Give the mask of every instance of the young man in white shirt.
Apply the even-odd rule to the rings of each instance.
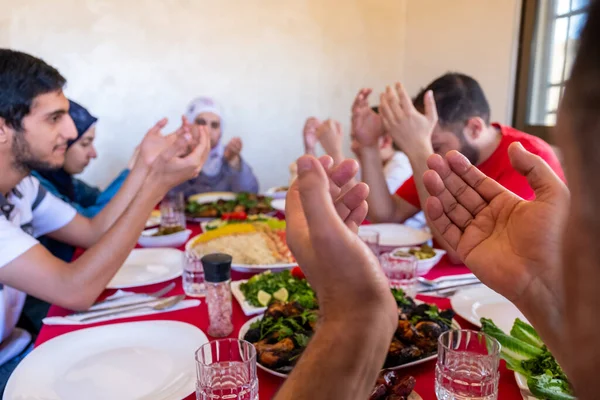
[[[15,336],[13,329],[23,304],[25,292],[45,301],[75,310],[83,310],[89,308],[111,279],[134,246],[152,209],[171,188],[197,175],[207,157],[210,148],[208,134],[203,128],[183,123],[181,128],[171,135],[163,136],[159,131],[167,122],[163,119],[147,133],[139,147],[139,155],[126,181],[110,203],[95,218],[89,219],[77,214],[75,210],[41,188],[38,181],[28,174],[33,169],[57,168],[63,164],[67,142],[76,137],[75,127],[68,114],[69,103],[62,91],[65,81],[58,71],[41,60],[26,54],[0,48],[0,172],[0,283],[2,287],[0,295],[0,313],[4,313],[0,352],[0,374],[0,391],[16,363],[10,359],[23,348],[23,334],[18,332]],[[80,257],[71,263],[66,263],[52,255],[35,239],[42,234],[75,246],[89,249]],[[17,346],[12,346],[14,340],[22,342]],[[12,354],[5,352],[12,347]]]

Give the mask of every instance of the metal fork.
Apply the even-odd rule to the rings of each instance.
[[[170,308],[174,306],[185,298],[185,295],[179,295],[175,296],[169,297],[161,301],[159,301],[155,304],[151,304],[139,305],[133,307],[120,309],[117,311],[111,311],[88,316],[77,320],[80,322],[83,322],[95,319],[104,318],[126,313],[133,311],[142,309],[163,310]]]

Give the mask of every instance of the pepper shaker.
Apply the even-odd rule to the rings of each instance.
[[[215,253],[202,257],[201,261],[204,269],[206,297],[209,315],[209,321],[208,335],[215,337],[226,337],[233,331],[232,316],[232,301],[230,284],[231,278],[231,268],[232,258],[229,254]]]

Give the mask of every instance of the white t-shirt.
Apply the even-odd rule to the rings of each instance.
[[[387,185],[390,193],[395,193],[402,184],[413,175],[411,164],[406,154],[400,151],[396,151],[393,156],[384,166],[383,170]]]
[[[34,246],[39,243],[36,238],[61,228],[69,223],[76,216],[76,210],[41,187],[38,180],[33,177],[25,177],[6,197],[0,193],[0,268],[17,258]],[[15,289],[0,285],[0,333],[2,342],[10,336],[21,314],[26,294]],[[0,360],[10,358],[2,353]],[[4,342],[1,347],[6,347]]]

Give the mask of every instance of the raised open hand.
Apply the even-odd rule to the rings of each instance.
[[[351,109],[352,113],[352,128],[351,137],[361,146],[367,146],[371,147],[378,146],[378,140],[383,134],[383,126],[380,116],[371,109],[368,102],[368,98],[372,91],[371,89],[361,89],[357,95]]]
[[[367,214],[367,204],[365,200],[368,194],[368,186],[363,183],[358,183],[342,194],[340,189],[353,178],[359,169],[355,160],[346,160],[332,169],[332,158],[325,156],[318,160],[311,156],[303,156],[297,161],[298,169],[298,177],[288,191],[286,203],[287,240],[291,250],[317,294],[321,310],[329,317],[344,316],[345,312],[357,315],[362,311],[372,312],[373,308],[388,314],[392,325],[397,323],[397,312],[395,303],[390,293],[387,279],[383,273],[377,259],[357,235],[358,227]]]
[[[569,202],[569,194],[567,188],[546,163],[538,156],[528,152],[517,142],[508,147],[511,164],[520,173],[526,177],[536,196],[535,201],[525,201],[482,173],[468,161],[466,157],[455,151],[448,153],[445,159],[438,155],[432,155],[427,162],[430,169],[423,177],[425,185],[432,197],[428,197],[426,211],[433,226],[481,281],[516,304],[529,291],[541,285],[551,292],[558,293],[561,280],[559,263],[561,243],[560,238]]]
[[[317,128],[321,123],[319,119],[315,117],[309,117],[306,121],[303,130],[303,138],[305,150],[305,153],[313,155],[315,154],[315,148],[318,141],[317,136]]]

